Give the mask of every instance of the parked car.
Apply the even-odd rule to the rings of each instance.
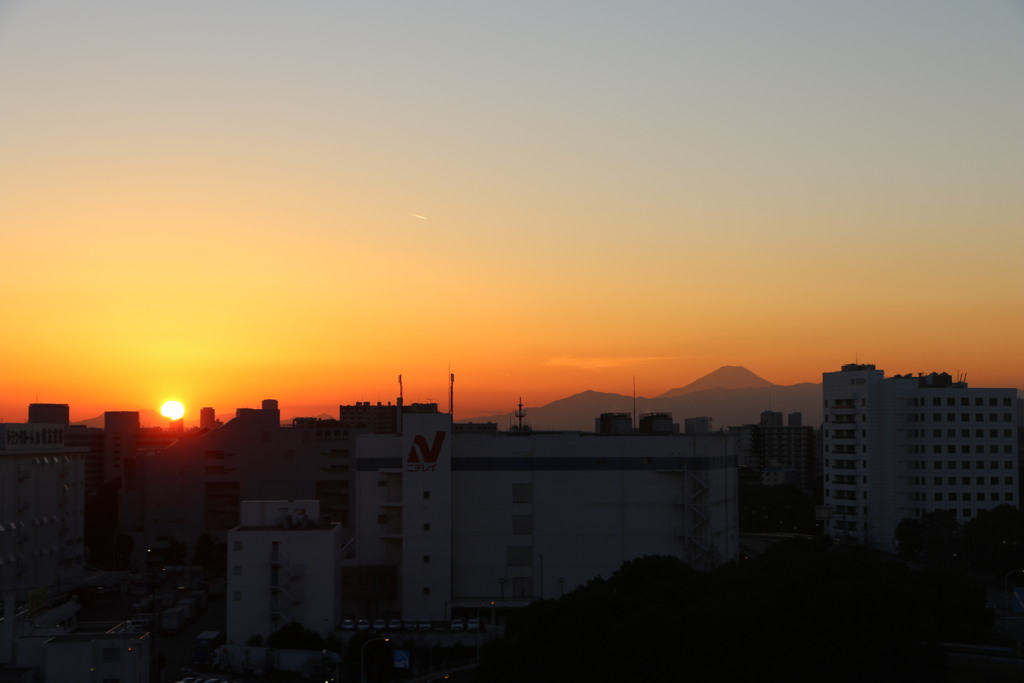
[[[364,631],[368,631],[370,628],[370,623],[368,619],[359,619],[357,623],[357,630]]]
[[[451,621],[451,631],[465,631],[465,623],[462,619],[456,618]]]
[[[354,630],[356,626],[355,627],[355,622],[351,619],[345,619],[342,623],[341,630]]]
[[[400,619],[392,619],[388,621],[387,629],[393,631],[402,629],[402,623]]]
[[[386,630],[387,626],[386,621],[379,618],[373,621],[373,630],[378,631],[382,631]]]
[[[423,631],[427,631],[431,630],[432,626],[431,622],[426,620],[420,620],[418,623],[418,630]]]
[[[481,623],[479,618],[471,618],[467,620],[467,631],[482,631]]]

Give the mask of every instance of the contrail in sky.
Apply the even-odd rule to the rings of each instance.
[[[424,220],[429,220],[427,217],[413,213],[410,213],[410,215],[418,218]]]

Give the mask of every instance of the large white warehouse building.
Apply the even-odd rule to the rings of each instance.
[[[493,425],[452,425],[449,415],[438,413],[405,415],[399,433],[359,436],[356,451],[357,530],[346,564],[350,587],[377,586],[377,591],[359,591],[354,602],[344,598],[353,594],[343,587],[343,601],[351,617],[445,620],[455,615],[470,616],[486,605],[513,607],[564,593],[595,577],[609,575],[625,561],[648,554],[671,554],[703,570],[738,557],[736,443],[727,434],[598,434],[574,432],[498,432]]]

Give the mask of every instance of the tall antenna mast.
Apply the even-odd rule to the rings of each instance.
[[[399,406],[403,405],[403,386],[402,375],[400,374],[398,375],[399,393]]]
[[[454,382],[455,378],[454,373],[450,373],[449,399],[449,415],[452,417],[453,413]]]
[[[519,399],[518,408],[515,413],[518,423],[518,431],[523,431],[523,419],[525,416],[526,412],[523,408],[521,396]]]

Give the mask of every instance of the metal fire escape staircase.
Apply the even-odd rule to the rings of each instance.
[[[710,515],[708,503],[708,493],[710,489],[707,472],[702,470],[691,470],[683,468],[682,473],[682,494],[674,497],[674,503],[682,508],[683,514],[682,525],[675,528],[675,535],[683,539],[685,556],[688,562],[696,568],[700,568],[710,560],[714,551],[709,532]]]
[[[271,591],[270,608],[271,619],[275,621],[284,621],[291,620],[296,610],[304,600],[304,567],[290,563],[278,553],[272,553],[270,561],[271,570],[270,593]]]

